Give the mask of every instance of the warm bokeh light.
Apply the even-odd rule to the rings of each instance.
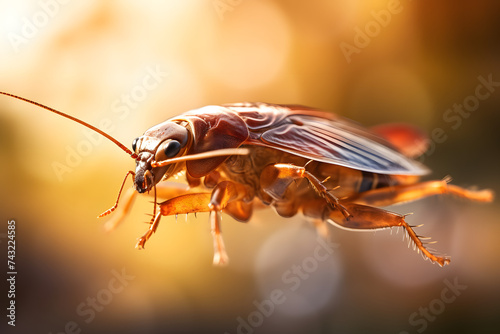
[[[7,220],[16,220],[16,328],[6,325],[6,291],[2,291],[2,333],[58,333],[78,328],[83,333],[312,333],[489,332],[499,327],[500,233],[498,201],[483,205],[452,198],[434,198],[389,208],[400,213],[414,212],[407,220],[439,243],[434,247],[452,257],[451,265],[443,269],[424,261],[393,231],[358,233],[328,227],[333,253],[317,239],[315,227],[299,216],[287,220],[270,209],[257,212],[249,223],[241,224],[224,215],[222,228],[231,263],[225,268],[212,267],[212,241],[207,214],[164,218],[143,252],[134,249],[136,238],[145,233],[152,208],[151,197],[139,196],[128,219],[113,232],[104,233],[103,225],[108,218],[96,219],[97,215],[112,206],[126,172],[134,168],[134,161],[114,145],[74,123],[19,101],[0,95],[0,158],[2,225],[0,232],[2,259],[6,253]],[[238,1],[234,0],[98,1],[0,1],[0,90],[30,98],[104,128],[127,146],[150,127],[174,115],[206,105],[247,101],[302,104],[329,110],[368,126],[386,122],[409,122],[422,128],[431,138],[431,150],[420,159],[434,171],[429,178],[440,179],[450,174],[455,184],[498,190],[500,81],[499,26],[500,5],[493,1],[466,2],[442,1]],[[451,303],[443,299],[443,289],[456,280],[462,286]],[[417,312],[427,306],[435,317],[428,321]],[[461,113],[454,111],[456,104],[466,105]]]

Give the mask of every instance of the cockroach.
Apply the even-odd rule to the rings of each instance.
[[[153,214],[147,231],[138,241],[136,247],[141,249],[156,230],[162,216],[204,212],[208,212],[214,243],[214,264],[226,264],[228,259],[221,233],[221,212],[225,213],[243,223],[250,219],[255,205],[272,206],[282,217],[290,217],[300,213],[312,220],[331,223],[345,229],[362,230],[401,227],[424,258],[443,266],[450,262],[450,256],[439,255],[427,248],[428,238],[419,236],[405,220],[405,216],[378,207],[416,200],[432,195],[450,194],[474,201],[489,202],[493,200],[493,190],[470,190],[449,184],[449,179],[421,182],[420,177],[429,173],[429,169],[415,159],[415,155],[421,154],[425,149],[425,136],[412,127],[401,125],[387,125],[370,130],[340,116],[303,106],[260,103],[242,103],[208,106],[187,112],[152,127],[132,142],[132,151],[106,133],[83,121],[44,105],[15,95],[0,93],[39,106],[88,127],[113,142],[136,161],[136,169],[127,173],[133,177],[133,188],[129,193],[125,208],[115,223],[127,212],[134,194],[154,192]],[[187,183],[187,188],[174,187],[166,180],[183,172]],[[114,206],[99,216],[105,216],[116,209],[127,177],[125,177]],[[157,197],[165,197],[165,201],[159,202]]]

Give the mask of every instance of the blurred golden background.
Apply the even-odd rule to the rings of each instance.
[[[423,260],[393,231],[355,233],[329,227],[331,245],[317,240],[315,228],[301,217],[282,219],[270,209],[257,213],[247,225],[224,216],[222,229],[231,261],[227,268],[215,268],[211,264],[213,250],[207,215],[165,218],[143,252],[134,249],[135,239],[145,232],[152,207],[149,197],[139,197],[127,221],[112,233],[104,233],[103,224],[108,218],[97,220],[96,216],[113,204],[126,171],[134,169],[134,162],[113,144],[90,133],[83,127],[34,106],[1,95],[0,99],[1,253],[7,254],[7,220],[16,220],[16,327],[8,326],[2,313],[1,333],[160,333],[397,333],[490,332],[500,327],[500,230],[498,201],[484,205],[451,198],[433,198],[389,209],[402,213],[415,212],[408,220],[412,224],[426,224],[418,231],[440,242],[435,247],[453,258],[450,266],[442,268]],[[368,126],[390,122],[408,122],[419,126],[434,139],[432,149],[423,158],[437,180],[451,174],[456,185],[499,189],[500,51],[500,3],[493,1],[307,1],[204,0],[164,1],[24,1],[0,1],[0,89],[40,102],[104,128],[127,146],[146,129],[170,117],[204,105],[246,101],[304,104],[332,111]],[[8,306],[7,287],[1,292],[3,311]]]

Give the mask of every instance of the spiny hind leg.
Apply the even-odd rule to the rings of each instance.
[[[471,190],[462,188],[458,186],[449,184],[450,179],[445,179],[440,181],[429,181],[412,184],[391,186],[372,190],[360,193],[350,197],[344,200],[359,204],[379,206],[386,206],[416,200],[433,195],[444,194],[449,194],[470,200],[482,202],[491,202],[494,197],[493,191],[489,189],[479,190]]]
[[[421,253],[432,262],[436,262],[441,266],[449,264],[450,258],[446,256],[438,256],[424,246],[430,242],[421,241],[429,238],[417,235],[411,226],[405,220],[405,215],[402,215],[378,208],[369,206],[352,203],[346,203],[342,203],[351,215],[347,220],[339,210],[325,210],[324,219],[331,221],[342,228],[358,230],[373,229],[378,229],[392,227],[401,227],[405,229],[409,238],[417,249]]]

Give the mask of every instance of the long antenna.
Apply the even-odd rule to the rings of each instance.
[[[0,94],[15,98],[19,100],[24,101],[50,111],[64,117],[81,124],[103,136],[108,139],[114,143],[134,159],[138,158],[136,154],[130,150],[124,145],[114,138],[108,134],[97,128],[88,123],[69,115],[42,104],[13,94],[8,93],[0,91]]]
[[[228,148],[226,149],[220,149],[211,151],[188,155],[182,156],[175,158],[170,158],[170,159],[158,162],[156,161],[152,161],[151,164],[152,167],[162,167],[167,165],[185,161],[205,159],[220,156],[243,155],[248,155],[250,152],[250,150],[246,148]]]

